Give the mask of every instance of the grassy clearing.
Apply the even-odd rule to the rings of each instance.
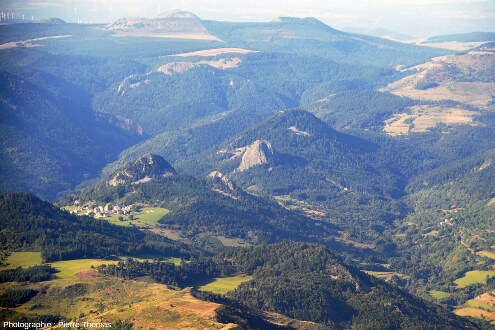
[[[251,244],[246,243],[246,241],[240,238],[228,238],[224,236],[218,236],[216,237],[224,246],[229,247],[235,247],[248,246]]]
[[[290,197],[289,195],[283,195],[281,196],[274,196],[275,199],[279,201],[280,201],[289,202],[287,201],[293,202],[297,202],[299,201],[295,199]]]
[[[380,271],[367,271],[365,270],[364,272],[370,275],[383,279],[387,281],[391,279],[395,274],[394,272]]]
[[[465,276],[454,281],[454,283],[460,286],[467,286],[478,283],[485,284],[486,284],[486,279],[487,275],[491,277],[495,275],[495,271],[468,271]]]
[[[114,264],[118,263],[118,260],[90,259],[78,259],[76,260],[71,260],[52,262],[54,263],[49,264],[60,272],[55,275],[60,279],[76,279],[75,274],[85,271],[92,270],[91,266],[97,267],[102,264]],[[3,267],[6,268],[29,267],[42,264],[41,253],[39,252],[14,252],[8,257],[7,261],[8,265]],[[141,261],[149,260],[150,261],[157,258],[157,256],[143,256],[139,257],[131,257],[134,259]],[[176,265],[180,265],[182,259],[171,257],[163,260],[174,263]],[[121,257],[120,260],[125,260],[130,257]]]
[[[253,276],[236,276],[232,277],[224,277],[215,279],[211,282],[198,288],[200,289],[198,290],[209,291],[216,293],[221,294],[227,293],[229,291],[233,290],[243,282],[251,280]]]
[[[87,259],[80,259],[76,260],[60,261],[50,264],[60,272],[55,275],[61,280],[73,280],[77,278],[75,275],[81,272],[88,271],[92,269],[92,265],[95,268],[103,264],[116,264],[120,260]],[[151,261],[153,260],[155,256],[144,256],[140,258],[138,257],[133,257],[132,258],[138,261],[142,262],[146,260]],[[171,257],[169,258],[165,258],[165,261],[171,262],[176,265],[180,265],[182,259],[176,258]],[[120,259],[125,260],[131,257],[121,257]]]
[[[91,266],[97,267],[103,264],[115,264],[119,261],[110,260],[96,259],[77,259],[79,260],[74,260],[60,261],[52,263],[51,262],[51,266],[55,268],[60,272],[55,275],[61,280],[72,280],[77,279],[75,275],[81,272],[91,270]]]
[[[114,215],[105,218],[101,218],[99,219],[104,220],[116,225],[128,227],[132,225],[134,225],[138,227],[143,227],[143,224],[140,223],[134,220],[129,220],[127,215],[114,214]],[[124,221],[119,220],[120,217],[122,217]]]
[[[493,259],[495,259],[495,254],[494,252],[484,251],[480,251],[476,253],[478,254],[478,255],[486,257]]]
[[[143,222],[149,225],[154,227],[157,223],[162,217],[170,212],[170,210],[163,208],[144,208],[140,211],[142,212],[146,212],[147,213],[137,215],[136,214],[135,219],[141,222]]]
[[[450,293],[441,291],[433,290],[428,291],[429,295],[438,300],[444,299],[449,297],[452,294]]]
[[[483,309],[490,311],[495,311],[495,307],[485,302],[476,299],[472,299],[467,301],[467,305],[470,307],[478,308]]]
[[[129,226],[134,225],[138,227],[156,227],[157,223],[162,217],[170,212],[170,210],[163,208],[144,208],[139,212],[135,212],[131,213],[133,220],[129,220],[129,216],[119,214],[115,214],[109,217],[103,219],[113,224],[123,226]],[[121,216],[125,221],[118,220]]]
[[[6,263],[8,263],[7,268],[28,267],[42,264],[41,252],[13,252],[7,259]]]

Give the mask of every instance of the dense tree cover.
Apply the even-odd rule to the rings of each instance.
[[[210,33],[236,47],[261,50],[267,52],[295,53],[326,58],[346,63],[371,65],[376,66],[391,66],[419,61],[448,53],[449,51],[437,49],[429,49],[369,36],[342,32],[334,29],[313,18],[283,18],[279,21],[256,23],[240,23],[209,21],[201,21]]]
[[[114,38],[109,31],[71,24],[17,24],[2,27],[4,42],[16,41],[36,35],[72,35],[68,38],[39,41],[44,47],[30,48],[20,47],[2,50],[0,57],[0,65],[10,75],[3,78],[12,86],[2,86],[2,97],[10,102],[5,106],[3,118],[9,118],[8,124],[2,125],[2,140],[5,146],[0,155],[1,177],[0,191],[32,191],[52,200],[60,193],[73,189],[77,184],[97,176],[100,169],[117,158],[120,151],[138,142],[139,138],[113,126],[128,127],[129,122],[98,115],[94,111],[102,111],[134,120],[153,135],[184,126],[183,134],[167,133],[163,137],[148,141],[147,148],[162,148],[163,155],[171,149],[183,149],[182,142],[198,146],[182,153],[195,153],[211,146],[201,141],[214,141],[210,135],[205,138],[193,127],[206,118],[232,110],[246,116],[254,111],[264,113],[299,105],[303,96],[306,101],[317,101],[320,96],[347,89],[372,89],[384,86],[402,76],[398,71],[367,66],[345,65],[311,54],[304,55],[288,54],[280,49],[273,49],[274,53],[239,54],[211,57],[212,60],[237,57],[241,59],[240,67],[221,70],[205,66],[170,76],[159,73],[146,74],[159,66],[178,59],[164,55],[231,45],[228,37],[224,42],[167,40],[155,40],[161,38]],[[355,37],[334,30],[317,21],[304,20],[299,22],[283,23],[300,32],[311,26],[304,35],[325,35],[329,42],[338,42],[342,38],[354,45]],[[215,127],[217,144],[249,126],[232,125],[232,121],[226,121],[229,127]],[[138,77],[142,84],[117,93],[120,84],[131,75]],[[400,44],[381,41],[399,54],[410,52]],[[352,52],[366,52],[370,40],[362,40],[356,48]],[[164,139],[172,144],[165,151],[162,146]],[[183,61],[195,61],[199,58],[179,58]],[[19,107],[21,111],[13,113],[11,107]],[[20,104],[19,99],[32,101]],[[304,43],[313,43],[307,38]],[[336,48],[348,49],[341,45]]]
[[[18,267],[14,269],[0,270],[0,283],[11,282],[27,282],[25,281],[33,282],[37,282],[46,281],[54,278],[53,274],[59,272],[54,268],[49,265],[43,265],[39,266],[35,266],[27,268]]]
[[[352,89],[370,89],[385,86],[405,75],[394,70],[341,64],[322,58],[296,55],[255,53],[243,55],[224,55],[211,58],[211,60],[240,60],[238,67],[222,70],[206,65],[199,65],[180,73],[164,74],[160,72],[133,75],[132,79],[117,81],[112,87],[101,93],[97,94],[94,100],[94,109],[126,117],[141,125],[147,132],[153,135],[181,127],[188,128],[197,121],[206,117],[232,110],[239,113],[254,112],[272,112],[299,105],[302,97],[310,101],[317,101],[321,92],[326,96],[334,91],[331,86],[347,85]],[[160,66],[178,60],[174,57],[164,58]],[[198,62],[199,58],[180,58],[184,61]]]
[[[21,24],[5,24],[0,27],[0,43],[4,43],[13,42],[58,35],[72,35],[76,36],[79,34],[83,34],[90,29],[82,25],[76,24],[49,24],[27,23]],[[92,31],[97,35],[98,31]]]
[[[29,193],[0,194],[0,241],[3,249],[14,250],[23,247],[30,247],[41,251],[42,257],[45,262],[85,258],[106,258],[117,255],[136,255],[144,253],[153,253],[165,256],[188,256],[190,252],[186,246],[172,241],[155,234],[142,232],[135,228],[130,228],[113,225],[105,221],[98,220],[85,216],[79,217],[59,209]]]
[[[189,176],[180,175],[169,177],[155,177],[151,182],[113,186],[105,182],[76,195],[71,195],[60,201],[61,205],[71,204],[73,200],[77,199],[81,202],[94,201],[101,203],[113,202],[124,205],[153,201],[154,204],[172,210],[158,222],[168,228],[183,230],[189,237],[194,237],[199,233],[212,233],[229,237],[241,237],[254,242],[278,241],[282,238],[290,238],[298,240],[311,238],[320,240],[329,235],[334,229],[331,225],[322,223],[319,224],[307,217],[290,212],[274,202],[263,198],[250,195],[235,186],[231,187],[220,179],[208,178],[197,178]]]
[[[293,324],[286,326],[282,326],[266,320],[266,314],[262,311],[248,306],[238,301],[220,294],[216,294],[208,291],[200,291],[193,289],[190,294],[199,299],[217,303],[222,305],[215,310],[217,321],[221,323],[234,323],[246,329],[291,329]],[[312,324],[311,329],[326,329],[328,328],[322,325]]]
[[[392,186],[396,184],[392,173],[387,173],[387,169],[383,169],[368,162],[369,153],[375,151],[377,146],[367,141],[354,136],[340,133],[332,129],[323,122],[307,112],[296,109],[290,109],[279,113],[260,124],[246,131],[211,150],[204,153],[195,158],[188,163],[191,170],[208,172],[215,169],[225,173],[232,173],[241,161],[241,157],[231,157],[236,148],[248,146],[256,140],[268,140],[277,152],[288,156],[281,159],[271,171],[265,171],[265,174],[250,175],[249,171],[241,172],[231,176],[246,187],[255,184],[260,184],[265,181],[267,176],[278,176],[272,181],[287,184],[279,179],[285,175],[284,171],[297,171],[300,166],[308,173],[304,176],[292,175],[285,177],[295,181],[292,186],[297,186],[297,180],[310,180],[314,176],[326,182],[327,187],[334,190],[339,190],[339,186],[346,187],[352,191],[375,193],[394,194]],[[294,128],[306,134],[298,134],[289,128]],[[219,150],[226,150],[231,152],[218,153]],[[270,189],[270,184],[266,184],[266,188]],[[380,172],[385,172],[380,178]]]
[[[293,109],[279,113],[260,124],[186,162],[176,165],[186,171],[201,174],[216,170],[226,174],[243,188],[259,194],[278,195],[288,195],[292,198],[325,210],[334,223],[342,224],[347,223],[350,228],[360,222],[359,229],[372,223],[383,225],[391,222],[405,212],[404,204],[395,199],[403,194],[404,181],[398,168],[379,145],[368,140],[335,131],[318,118],[302,110]],[[253,167],[245,171],[236,171],[241,161],[241,156],[233,157],[235,150],[252,144],[256,140],[268,140],[279,155],[278,162]],[[305,134],[298,134],[293,131],[294,127]]]
[[[461,325],[468,326],[462,319],[453,316],[445,310],[434,305],[425,303],[382,282],[343,265],[327,250],[320,246],[287,242],[280,245],[235,250],[227,255],[240,263],[252,266],[254,262],[261,266],[254,273],[254,280],[244,283],[227,295],[250,306],[279,312],[288,316],[337,326],[351,322],[355,327],[372,328],[435,328],[456,327]]]
[[[149,38],[112,38],[103,30],[71,25],[55,27],[42,25],[0,26],[0,39],[7,42],[42,36],[71,34],[73,38],[42,41],[43,47],[2,50],[0,54],[1,78],[1,118],[0,191],[30,190],[52,199],[84,180],[97,176],[102,167],[120,157],[105,173],[110,174],[126,162],[151,151],[160,154],[180,170],[193,174],[205,174],[218,169],[246,190],[263,195],[283,195],[283,205],[316,211],[313,215],[323,221],[315,221],[219,181],[183,176],[155,179],[145,184],[113,186],[104,183],[61,201],[60,205],[72,204],[76,197],[83,201],[151,204],[173,210],[161,220],[160,226],[183,231],[187,238],[208,249],[222,243],[210,235],[243,238],[256,244],[287,239],[322,242],[339,250],[347,262],[366,269],[396,272],[390,283],[426,297],[427,290],[441,290],[453,294],[440,302],[453,307],[493,288],[493,280],[457,289],[454,281],[471,270],[492,270],[493,260],[476,253],[493,250],[494,232],[494,116],[484,112],[476,120],[477,126],[446,127],[441,125],[424,133],[392,138],[378,132],[384,119],[419,102],[375,90],[406,75],[392,69],[390,65],[417,62],[446,52],[336,31],[311,18],[270,23],[232,23],[204,22],[210,32],[220,37],[224,42],[165,40]],[[380,327],[457,327],[463,322],[442,309],[419,300],[352,269],[335,267],[341,263],[322,249],[289,245],[233,250],[214,258],[196,259],[178,266],[163,262],[139,263],[131,261],[107,268],[107,273],[128,278],[149,276],[160,282],[178,286],[193,285],[196,281],[229,274],[253,274],[255,279],[239,286],[218,316],[249,327],[246,309],[234,304],[240,301],[254,307],[333,326]],[[9,250],[24,248],[41,251],[45,261],[148,253],[189,258],[191,250],[185,246],[136,229],[111,226],[104,221],[69,215],[28,194],[0,196],[0,244]],[[165,55],[209,48],[234,46],[263,51],[259,53],[212,56],[208,60],[240,58],[239,67],[222,70],[203,65],[179,74],[166,75],[154,71],[162,65],[177,61],[201,61],[205,57],[171,58]],[[241,159],[218,155],[219,150],[247,146],[257,139],[268,139],[279,153],[276,162],[234,173]],[[40,268],[1,271],[0,279],[36,281],[51,275]],[[298,110],[284,112],[254,127],[276,111],[301,105],[341,131],[333,130],[315,117]],[[152,137],[138,145],[138,128],[118,115],[137,120]],[[486,35],[439,37],[430,41],[485,39]],[[346,231],[338,242],[328,238],[338,229],[324,221],[330,221]],[[488,68],[476,78],[492,82],[493,74]],[[75,287],[59,293],[76,295],[85,288]],[[442,101],[429,104],[458,107],[459,103]],[[368,244],[356,247],[339,242],[347,240]],[[463,74],[459,81],[472,81],[471,74]],[[289,31],[290,38],[280,33],[280,27]],[[8,314],[22,320],[25,316]]]
[[[114,265],[103,266],[99,268],[100,272],[125,278],[135,278],[143,276],[149,276],[162,283],[181,286],[198,285],[208,279],[220,276],[240,274],[253,274],[253,280],[243,283],[236,289],[228,293],[226,298],[196,292],[196,296],[228,305],[226,313],[232,317],[233,309],[242,310],[244,305],[255,308],[280,313],[296,319],[311,321],[337,327],[347,324],[365,328],[437,328],[474,327],[474,325],[450,313],[441,307],[426,303],[342,263],[325,247],[313,244],[285,242],[279,244],[233,249],[212,258],[192,260],[179,266],[163,262],[139,262],[131,260]]]
[[[329,95],[322,95],[322,100],[312,104],[308,104],[304,106],[308,111],[313,113],[333,127],[338,129],[347,128],[359,128],[357,129],[371,128],[378,129],[383,127],[384,120],[389,118],[394,114],[407,112],[406,108],[417,104],[418,102],[411,99],[400,97],[386,92],[368,91],[345,91],[324,99]]]
[[[38,292],[34,290],[30,289],[17,289],[15,290],[8,290],[1,294],[0,295],[0,307],[16,307],[28,301],[34,297]]]
[[[0,107],[1,117],[1,138],[3,145],[0,155],[0,191],[33,191],[53,200],[59,192],[72,189],[87,177],[96,176],[101,168],[115,157],[120,150],[139,141],[140,137],[135,131],[126,132],[126,122],[115,117],[95,114],[83,105],[84,100],[78,99],[74,101],[70,100],[70,93],[77,94],[76,90],[64,91],[57,90],[58,96],[48,89],[36,86],[17,76],[3,72],[1,82],[0,93],[5,101]],[[55,83],[45,87],[56,89],[64,83]],[[54,82],[48,77],[49,82]]]
[[[471,227],[473,236],[477,228],[491,228],[491,208],[484,207],[492,196],[491,187],[491,149],[495,147],[490,116],[480,118],[486,126],[478,127],[462,126],[448,131],[443,127],[424,133],[401,138],[392,138],[374,133],[352,132],[362,138],[342,134],[330,129],[312,116],[297,118],[298,111],[289,111],[288,121],[272,121],[271,126],[258,126],[264,135],[259,137],[272,140],[278,133],[269,128],[279,128],[283,132],[292,125],[312,135],[325,138],[335,144],[334,148],[344,153],[353,150],[358,153],[364,153],[373,164],[382,164],[399,175],[398,187],[407,197],[400,200],[372,198],[364,194],[360,196],[352,192],[341,192],[332,184],[331,190],[318,183],[319,177],[310,177],[307,171],[297,171],[304,162],[297,163],[298,158],[285,158],[296,162],[286,169],[285,175],[268,182],[265,176],[271,177],[277,165],[269,172],[262,166],[250,169],[250,180],[260,178],[257,185],[275,194],[284,194],[288,191],[285,184],[287,178],[291,178],[291,197],[316,205],[326,205],[327,218],[347,230],[350,239],[373,243],[373,249],[355,250],[331,242],[327,243],[342,252],[350,263],[362,262],[368,270],[392,270],[408,276],[407,280],[399,276],[391,281],[416,293],[423,294],[428,289],[453,290],[453,282],[467,271],[489,267],[490,260],[480,263],[478,258],[459,245],[463,237],[469,238]],[[137,194],[131,195],[129,188],[104,186],[91,190],[91,194],[77,196],[85,200],[143,202],[153,200],[166,201],[162,206],[173,209],[171,213],[162,220],[170,228],[186,230],[191,237],[206,231],[233,237],[248,237],[244,228],[260,228],[259,223],[246,221],[247,213],[229,214],[235,203],[233,199],[211,191],[211,187],[205,180],[168,178],[132,189]],[[445,219],[445,209],[449,209],[454,204],[464,207],[470,199],[468,194],[473,194],[473,206],[464,211],[453,214],[456,223],[461,224],[462,235],[456,230],[438,225]],[[283,138],[280,149],[285,152],[299,148],[304,157],[311,158],[306,135],[292,141],[290,136],[280,134]],[[489,242],[494,241],[489,233],[481,233],[485,241],[468,242],[475,251],[490,250]],[[237,137],[235,148],[247,144],[257,138],[248,131]],[[300,190],[301,182],[307,184],[309,178],[314,180],[309,191]],[[220,170],[227,172],[237,166],[228,164]],[[373,153],[360,150],[365,145],[372,147]],[[233,178],[238,182],[244,173],[234,173]],[[194,196],[210,196],[209,202]],[[474,298],[464,293],[458,295],[464,299]],[[226,147],[219,146],[211,149],[212,153]],[[316,150],[325,150],[325,144],[319,144]],[[183,208],[173,208],[174,202],[178,206],[189,205]],[[227,187],[216,187],[223,191],[228,191]],[[380,264],[389,264],[388,269]],[[464,179],[465,173],[472,173]],[[203,169],[204,173],[208,173],[209,169]],[[258,238],[267,237],[259,234]],[[452,185],[452,181],[460,183]]]
[[[411,191],[406,200],[414,211],[405,220],[413,226],[400,224],[396,232],[404,234],[404,239],[395,239],[398,244],[398,251],[401,257],[392,262],[392,266],[400,272],[413,275],[414,281],[407,284],[414,290],[422,290],[421,283],[435,283],[449,292],[454,285],[453,281],[463,276],[465,272],[472,270],[491,270],[492,260],[481,258],[475,254],[480,251],[491,251],[495,237],[492,230],[495,224],[494,210],[490,202],[495,193],[494,189],[493,150],[475,156],[472,156],[443,166],[417,177],[407,188]]]
[[[234,268],[230,262],[223,262],[215,261],[210,258],[191,259],[189,262],[183,262],[177,266],[170,262],[158,261],[148,262],[150,261],[139,262],[130,258],[123,262],[117,264],[103,265],[98,267],[98,271],[103,274],[129,279],[133,279],[146,276],[150,276],[157,282],[169,285],[177,286],[182,288],[195,285],[213,278],[221,276],[229,275],[234,273]]]
[[[454,34],[436,36],[428,38],[428,43],[436,43],[456,41],[463,42],[472,42],[495,41],[495,33],[491,32],[470,32],[472,33]]]
[[[141,142],[121,152],[118,160],[107,165],[102,171],[104,175],[109,175],[130,161],[138,158],[144,154],[149,153],[157,154],[165,158],[172,163],[180,163],[216,145],[258,123],[270,116],[270,114],[253,112],[245,113],[230,112],[225,113],[205,119],[193,127],[175,131],[161,133],[151,138]]]

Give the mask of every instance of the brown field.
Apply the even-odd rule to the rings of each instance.
[[[388,134],[393,136],[407,134],[414,132],[425,132],[428,128],[432,128],[436,126],[436,124],[441,123],[448,125],[474,124],[473,117],[480,113],[474,111],[470,111],[458,108],[443,108],[439,106],[419,105],[421,106],[414,106],[409,108],[410,113],[405,113],[395,114],[392,118],[385,120],[384,125],[385,123],[384,131]]]
[[[184,34],[180,33],[174,34],[165,34],[149,32],[129,31],[117,31],[111,36],[116,37],[142,37],[165,38],[181,39],[202,40],[206,40],[223,41],[212,35],[206,34]]]
[[[406,43],[436,48],[440,48],[453,50],[460,51],[465,51],[479,46],[487,42],[460,42],[456,41],[439,43],[429,43],[427,39],[415,39],[413,40],[409,40],[404,43]]]
[[[224,246],[229,247],[233,247],[248,246],[251,245],[244,240],[239,238],[228,238],[224,236],[218,236],[216,237]]]
[[[395,272],[377,271],[370,271],[364,270],[364,272],[375,277],[380,278],[386,281],[389,281],[395,275],[399,276],[400,277],[406,277],[402,274],[400,274]]]
[[[179,231],[167,229],[157,228],[153,228],[149,230],[151,231],[165,237],[169,238],[173,240],[178,240],[182,238],[182,233]]]
[[[217,322],[215,316],[215,309],[219,307],[218,304],[202,301],[192,297],[187,289],[178,291],[169,289],[166,285],[105,277],[100,277],[98,281],[75,279],[62,286],[56,284],[46,287],[50,282],[34,284],[33,288],[45,287],[45,291],[28,302],[14,309],[18,312],[29,314],[37,313],[41,314],[58,313],[77,322],[107,322],[126,321],[134,324],[133,328],[152,329],[214,329],[233,328],[233,324],[226,325]],[[67,286],[77,284],[87,287],[86,292],[68,294],[64,291]]]
[[[491,101],[491,96],[495,94],[495,83],[473,82],[450,82],[447,84],[442,84],[437,87],[424,90],[418,90],[411,86],[401,89],[390,91],[394,94],[420,100],[431,100],[435,101],[446,100],[452,100],[480,107],[486,107],[487,103]]]
[[[59,36],[53,36],[37,38],[27,40],[23,41],[19,41],[6,43],[0,45],[0,50],[18,47],[34,47],[43,46],[34,42],[39,41],[40,41],[48,39],[55,39],[72,37],[72,35],[61,35]]]
[[[452,100],[490,110],[493,110],[493,106],[489,104],[492,100],[492,95],[495,95],[495,83],[491,82],[486,82],[491,80],[476,79],[477,76],[483,77],[488,73],[492,72],[495,64],[495,51],[486,49],[481,51],[472,51],[465,54],[443,56],[435,58],[428,62],[409,68],[400,68],[400,71],[410,73],[410,75],[388,85],[383,91],[387,91],[400,96],[404,96],[421,100]],[[429,83],[437,83],[438,86],[422,90],[416,89],[417,83]]]
[[[167,55],[170,56],[177,56],[181,57],[198,56],[211,57],[224,54],[231,53],[244,54],[253,53],[257,53],[260,51],[254,51],[245,49],[237,48],[219,48],[215,49],[211,49],[192,52],[178,54],[172,55]]]
[[[495,312],[491,312],[476,308],[470,307],[465,307],[467,308],[462,308],[454,311],[454,313],[460,316],[469,316],[477,318],[484,318],[490,320],[495,320]]]

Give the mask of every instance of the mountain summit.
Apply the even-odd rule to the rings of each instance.
[[[105,29],[113,31],[120,36],[126,35],[135,37],[138,36],[173,37],[171,36],[181,37],[205,39],[217,39],[209,35],[207,30],[203,25],[199,18],[194,13],[178,10],[173,10],[162,13],[154,19],[142,18],[121,18],[110,24],[106,25]]]
[[[199,17],[193,13],[187,11],[183,11],[178,9],[174,9],[174,10],[167,11],[160,14],[155,18],[160,19],[178,18],[182,19],[190,19],[199,20]]]
[[[165,159],[158,155],[149,153],[141,157],[134,161],[130,162],[112,176],[108,183],[113,186],[130,183],[135,184],[147,182],[151,181],[154,178],[164,176],[172,176],[177,174],[175,170]]]

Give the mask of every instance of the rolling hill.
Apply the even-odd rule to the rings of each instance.
[[[124,119],[106,114],[93,112],[84,105],[69,97],[79,89],[73,89],[69,83],[47,77],[52,85],[39,87],[13,74],[2,72],[2,84],[0,91],[3,102],[0,106],[2,115],[1,124],[2,145],[1,158],[1,191],[32,191],[51,199],[55,199],[58,193],[72,189],[86,178],[97,175],[101,168],[116,156],[123,147],[132,145],[141,139],[142,132]]]
[[[382,66],[387,66],[391,67],[419,61],[423,59],[445,54],[446,50],[430,49],[405,44],[376,37],[343,32],[332,28],[312,17],[301,18],[287,17],[279,17],[270,22],[254,23],[238,23],[207,21],[202,22],[210,33],[236,47],[259,50],[267,52],[287,52],[328,58],[340,62],[365,65]]]
[[[59,201],[60,205],[72,205],[77,200],[77,204],[94,203],[101,206],[110,203],[125,206],[148,204],[168,209],[170,212],[158,220],[157,229],[162,233],[167,233],[163,229],[178,231],[184,239],[200,242],[206,238],[222,246],[219,240],[238,239],[247,243],[254,243],[278,241],[282,239],[307,240],[311,238],[320,241],[331,236],[336,229],[334,226],[314,221],[304,216],[292,213],[272,201],[250,195],[238,188],[229,180],[220,173],[211,173],[208,177],[199,178],[183,175],[176,175],[174,170],[161,156],[148,154],[128,164],[100,183],[75,195],[70,195]]]
[[[222,172],[232,181],[250,193],[273,197],[283,206],[317,219],[323,219],[346,230],[349,236],[342,240],[348,244],[352,237],[362,242],[372,242],[379,237],[382,230],[392,225],[394,220],[404,215],[406,210],[404,205],[399,199],[403,194],[405,178],[390,156],[390,145],[382,146],[358,137],[336,131],[310,113],[299,109],[291,109],[280,112],[254,127],[188,160],[176,164],[177,169],[197,175],[214,171]]]

